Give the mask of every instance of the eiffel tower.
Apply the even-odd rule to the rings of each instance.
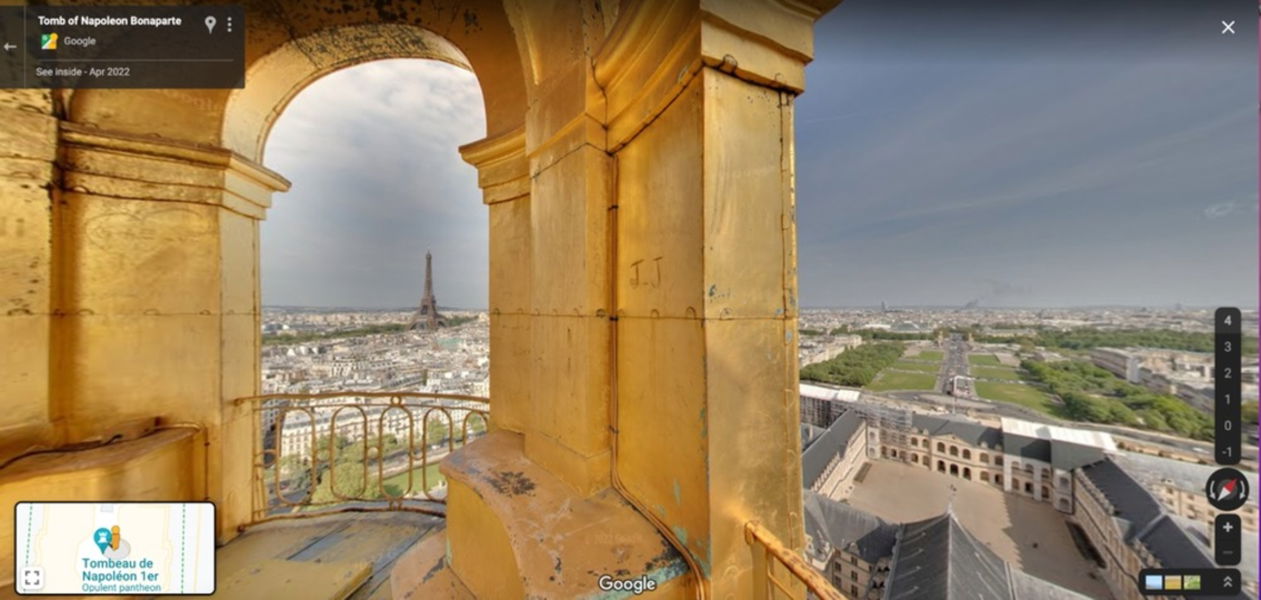
[[[407,327],[408,330],[431,330],[446,326],[446,320],[438,311],[438,307],[433,291],[432,266],[432,253],[426,252],[426,260],[424,293],[419,307],[410,320]]]

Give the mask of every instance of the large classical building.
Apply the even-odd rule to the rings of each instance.
[[[1148,567],[1212,568],[1213,564],[1188,534],[1176,523],[1151,494],[1109,458],[1079,469],[1075,477],[1079,492],[1075,520],[1086,533],[1092,545],[1100,554],[1103,564],[1101,573],[1118,600],[1138,600],[1143,597],[1134,584],[1134,578],[1140,569]]]
[[[1141,364],[1141,358],[1132,352],[1122,349],[1101,347],[1090,350],[1091,361],[1097,366],[1106,370],[1131,383],[1138,383]]]
[[[838,590],[857,600],[967,599],[1048,600],[1085,600],[1085,596],[1030,575],[1005,562],[964,528],[950,511],[932,518],[904,524],[893,524],[809,490],[803,497],[805,529],[808,540],[806,554],[813,566],[823,572]]]
[[[878,519],[832,514],[843,509],[820,505],[849,495],[870,460],[891,460],[913,465],[1051,504],[1082,532],[1097,556],[1099,574],[1119,600],[1139,599],[1134,578],[1142,567],[1211,568],[1210,537],[1201,532],[1217,513],[1192,488],[1191,482],[1213,468],[1120,451],[1109,434],[1004,418],[994,427],[961,416],[925,414],[852,402],[827,428],[815,428],[803,450],[803,484],[807,489],[806,526],[812,560],[843,590],[864,598],[906,598],[893,592],[898,570],[873,555],[872,541],[886,535]],[[1251,504],[1239,512],[1255,542],[1257,511]],[[1256,580],[1255,556],[1249,555],[1250,564],[1240,566],[1255,594]],[[922,529],[949,531],[961,528],[950,518]],[[1007,577],[1013,598],[1044,596],[1019,596],[1015,590],[1030,588]],[[840,502],[845,511],[858,511]],[[897,536],[902,539],[909,524]]]
[[[808,539],[806,550],[812,565],[826,576],[836,588],[851,598],[874,600],[880,598],[888,576],[894,548],[898,540],[899,527],[843,503],[832,500],[823,494],[807,491],[803,497],[805,528]]]
[[[1049,503],[1062,512],[1071,513],[1073,508],[1072,470],[1103,458],[1105,451],[1116,451],[1116,446],[1109,434],[1033,423],[1004,417],[998,427],[956,416],[912,413],[899,418],[867,418],[870,422],[880,424],[868,432],[867,448],[869,456],[892,459],[1000,488],[1006,491]]]
[[[844,413],[848,407],[848,403],[859,400],[862,393],[860,389],[837,386],[812,384],[803,382],[799,384],[799,407],[802,423],[822,428],[826,428]]]
[[[809,444],[803,452],[802,461],[803,486],[831,497],[845,494],[852,485],[859,468],[867,462],[867,424],[857,411],[849,411],[838,418]]]

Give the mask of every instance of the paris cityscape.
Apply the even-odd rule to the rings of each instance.
[[[1210,565],[1214,508],[1207,503],[1202,485],[1214,470],[1210,438],[1212,401],[1211,308],[1071,308],[879,307],[803,309],[798,323],[803,481],[809,561],[839,589],[857,598],[899,598],[922,561],[894,551],[902,539],[961,539],[963,546],[947,552],[948,568],[963,569],[969,552],[988,566],[968,578],[969,585],[1011,590],[1017,598],[1138,598],[1131,573],[1137,564]],[[490,397],[487,311],[440,307],[441,325],[425,327],[427,300],[418,309],[378,309],[267,307],[264,312],[263,381],[265,393],[317,393],[327,391],[417,391]],[[1244,379],[1246,438],[1242,469],[1255,489],[1257,367],[1255,350],[1245,352]],[[1257,511],[1251,504],[1242,508],[1245,589],[1256,594]],[[1244,331],[1257,330],[1257,311],[1244,310]],[[910,483],[922,492],[913,496],[896,493]]]
[[[479,311],[447,311],[454,324],[440,329],[408,330],[404,327],[414,311],[315,309],[292,307],[269,307],[264,310],[262,383],[264,393],[315,393],[353,389],[358,391],[405,390],[489,396],[488,360],[489,338],[487,313]]]
[[[991,340],[1000,353],[994,365],[977,365],[995,384],[1013,379],[1020,362],[1019,355],[1041,331],[1098,330],[1105,341],[1109,331],[1121,332],[1119,342],[1139,331],[1167,332],[1183,347],[1143,349],[1141,344],[1124,344],[1111,354],[1108,346],[1073,348],[1033,346],[1028,353],[1041,359],[1066,360],[1073,357],[1101,364],[1132,362],[1135,381],[1177,396],[1204,411],[1211,407],[1211,353],[1206,351],[1212,332],[1210,309],[1144,309],[1122,308],[1068,309],[886,308],[804,309],[799,320],[799,362],[802,367],[826,362],[868,340],[935,341],[939,330],[972,330],[974,340]],[[263,393],[296,392],[315,393],[331,390],[401,389],[489,396],[488,315],[484,309],[443,309],[452,324],[444,328],[407,330],[407,323],[418,309],[368,309],[267,306],[263,316]],[[934,365],[893,364],[874,384],[876,389],[929,391],[940,388]],[[1258,395],[1256,357],[1244,369],[1244,398],[1255,401]],[[997,388],[999,401],[1008,400],[1017,404],[1031,397],[1016,388]],[[1257,330],[1256,312],[1245,312],[1244,331]],[[1030,382],[1010,384],[1030,387]]]

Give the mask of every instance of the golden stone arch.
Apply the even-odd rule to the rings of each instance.
[[[259,392],[258,222],[287,181],[261,164],[263,143],[277,115],[302,86],[335,69],[378,58],[428,57],[470,67],[483,89],[488,137],[460,149],[476,168],[490,216],[492,432],[443,462],[450,487],[446,532],[432,541],[453,577],[477,597],[567,597],[594,592],[591,573],[617,564],[663,585],[657,597],[748,597],[758,577],[746,533],[751,525],[795,550],[804,546],[797,420],[795,205],[793,186],[793,99],[804,90],[804,65],[812,57],[812,25],[836,0],[427,0],[423,1],[316,0],[303,2],[246,1],[248,87],[243,90],[110,90],[5,92],[1,97],[0,203],[22,236],[0,235],[0,275],[7,311],[0,313],[0,346],[11,359],[0,365],[0,382],[16,401],[0,414],[0,459],[31,449],[122,437],[155,421],[198,426],[198,436],[151,437],[142,451],[105,453],[104,463],[29,474],[17,485],[0,485],[0,502],[20,498],[213,499],[218,505],[220,539],[226,542],[250,519],[252,418],[232,400]],[[514,494],[493,477],[507,472],[531,482],[530,493]],[[0,563],[12,546],[0,522]]]
[[[246,88],[239,90],[83,90],[69,95],[68,121],[109,131],[219,146],[252,161],[261,162],[263,143],[275,119],[297,92],[327,73],[372,60],[396,58],[437,59],[475,72],[482,90],[489,139],[512,131],[522,126],[526,104],[526,81],[517,38],[502,4],[494,1],[458,2],[433,1],[400,3],[393,10],[373,1],[323,1],[266,5],[247,3]]]
[[[276,192],[288,189],[289,182],[261,164],[264,144],[274,121],[294,95],[324,74],[367,61],[391,58],[424,58],[444,61],[476,72],[482,92],[489,140],[519,140],[526,109],[526,87],[515,35],[501,2],[429,2],[389,4],[343,0],[294,3],[247,3],[246,88],[238,90],[92,90],[11,93],[15,121],[34,144],[31,158],[45,161],[34,182],[20,184],[37,192],[22,206],[28,206],[44,190],[51,219],[31,246],[33,280],[45,284],[21,333],[46,350],[41,378],[33,361],[4,376],[31,398],[16,411],[0,417],[0,460],[35,448],[135,437],[158,423],[200,426],[204,442],[181,442],[158,453],[167,461],[190,461],[200,467],[145,491],[163,497],[211,497],[219,504],[220,534],[226,540],[249,518],[251,414],[232,400],[259,393],[260,314],[258,225]],[[85,496],[117,497],[117,482],[85,483]],[[127,469],[152,469],[133,461]],[[524,176],[522,162],[511,178]]]
[[[230,92],[224,111],[222,141],[224,147],[256,162],[263,163],[266,141],[275,122],[293,98],[316,80],[339,70],[375,60],[406,58],[438,60],[469,71],[473,70],[463,52],[451,42],[422,27],[400,24],[352,25],[321,30],[306,37],[292,40],[253,61],[246,75],[247,87]]]

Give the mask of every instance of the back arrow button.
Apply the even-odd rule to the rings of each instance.
[[[6,52],[10,52],[12,50],[17,48],[17,46],[10,43],[6,42],[3,47]]]

